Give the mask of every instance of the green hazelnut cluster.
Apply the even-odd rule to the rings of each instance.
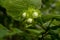
[[[28,10],[26,10],[26,11],[22,13],[22,17],[25,18],[27,19],[25,20],[29,23],[31,23],[35,20],[33,19],[36,18],[41,17],[41,12],[39,10],[32,8],[28,8]]]

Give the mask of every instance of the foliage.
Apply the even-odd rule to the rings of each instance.
[[[60,0],[0,0],[0,40],[60,40]]]

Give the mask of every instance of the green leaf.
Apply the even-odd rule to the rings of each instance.
[[[51,38],[55,40],[55,39],[59,40],[60,39],[59,34],[55,33],[54,31],[50,30],[49,33],[51,36]]]
[[[56,25],[60,25],[60,21],[57,21],[57,19],[55,20],[50,24]]]
[[[35,0],[29,0],[29,1],[28,0],[5,0],[3,1],[3,0],[1,0],[1,4],[3,7],[6,8],[8,15],[12,16],[13,18],[17,20],[20,20],[21,17],[21,15],[25,10],[28,9],[28,7],[30,7],[32,6],[38,8],[38,6],[40,7],[41,6],[41,1],[39,0],[38,1],[35,1]],[[39,5],[37,6],[37,5]],[[37,7],[36,6],[37,6]]]
[[[60,25],[55,25],[57,26],[52,26],[51,28],[52,30],[56,30],[56,29],[60,28]]]
[[[60,21],[60,15],[56,15],[55,18],[57,21]]]
[[[40,30],[30,29],[26,29],[31,33],[35,34],[39,34],[43,32],[44,32],[44,30]]]
[[[7,36],[7,34],[9,30],[6,29],[8,28],[6,28],[2,25],[0,23],[0,38],[2,38],[6,36]]]
[[[46,15],[42,15],[42,20],[44,23],[52,19],[55,19],[60,21],[60,15],[56,14],[58,15],[52,14],[48,14]]]
[[[16,28],[13,28],[12,31],[11,31],[6,35],[10,35],[11,36],[17,34],[24,33],[22,31]]]

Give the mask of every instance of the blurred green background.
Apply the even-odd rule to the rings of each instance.
[[[60,40],[60,0],[0,0],[0,40]]]

